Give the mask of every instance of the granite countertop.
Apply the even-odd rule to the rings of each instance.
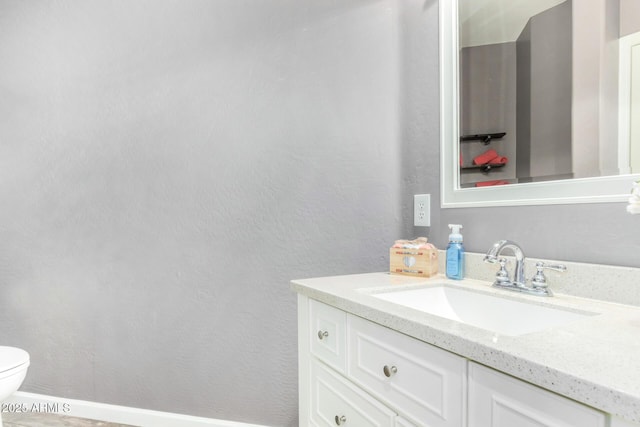
[[[640,307],[557,293],[551,298],[524,295],[491,287],[490,282],[470,279],[459,281],[449,280],[440,275],[427,279],[381,273],[362,274],[297,280],[291,281],[291,289],[299,293],[408,335],[588,405],[630,421],[640,422]],[[573,310],[599,313],[564,325],[517,336],[507,336],[398,305],[372,296],[376,292],[442,284],[496,294],[502,297]]]

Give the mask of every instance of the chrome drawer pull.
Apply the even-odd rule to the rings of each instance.
[[[396,373],[397,373],[397,368],[396,366],[392,366],[390,367],[387,365],[386,364],[383,368],[384,375],[387,377],[390,377]]]
[[[328,331],[324,331],[320,330],[317,335],[318,335],[318,337],[321,341],[324,338],[328,337],[329,334]]]
[[[336,425],[340,426],[341,425],[345,423],[346,423],[347,420],[345,416],[340,416],[336,415],[335,417],[335,421]]]

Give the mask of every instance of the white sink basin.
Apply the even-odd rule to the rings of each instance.
[[[374,297],[428,313],[505,335],[515,336],[539,331],[596,315],[596,313],[568,311],[564,309],[517,301],[488,294],[466,290],[445,285],[401,291],[395,291],[372,294]]]

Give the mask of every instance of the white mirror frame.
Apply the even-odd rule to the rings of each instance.
[[[459,116],[458,83],[459,79],[458,60],[458,19],[457,0],[439,0],[440,16],[440,44],[439,48],[440,72],[440,109],[441,165],[440,169],[441,187],[441,208],[533,205],[626,202],[629,197],[633,182],[640,179],[640,174],[634,174],[516,184],[477,188],[460,188],[459,169]]]

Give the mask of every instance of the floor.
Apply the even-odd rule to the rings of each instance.
[[[3,413],[2,416],[4,427],[136,427],[128,425],[113,423],[102,421],[67,416],[54,413]]]

